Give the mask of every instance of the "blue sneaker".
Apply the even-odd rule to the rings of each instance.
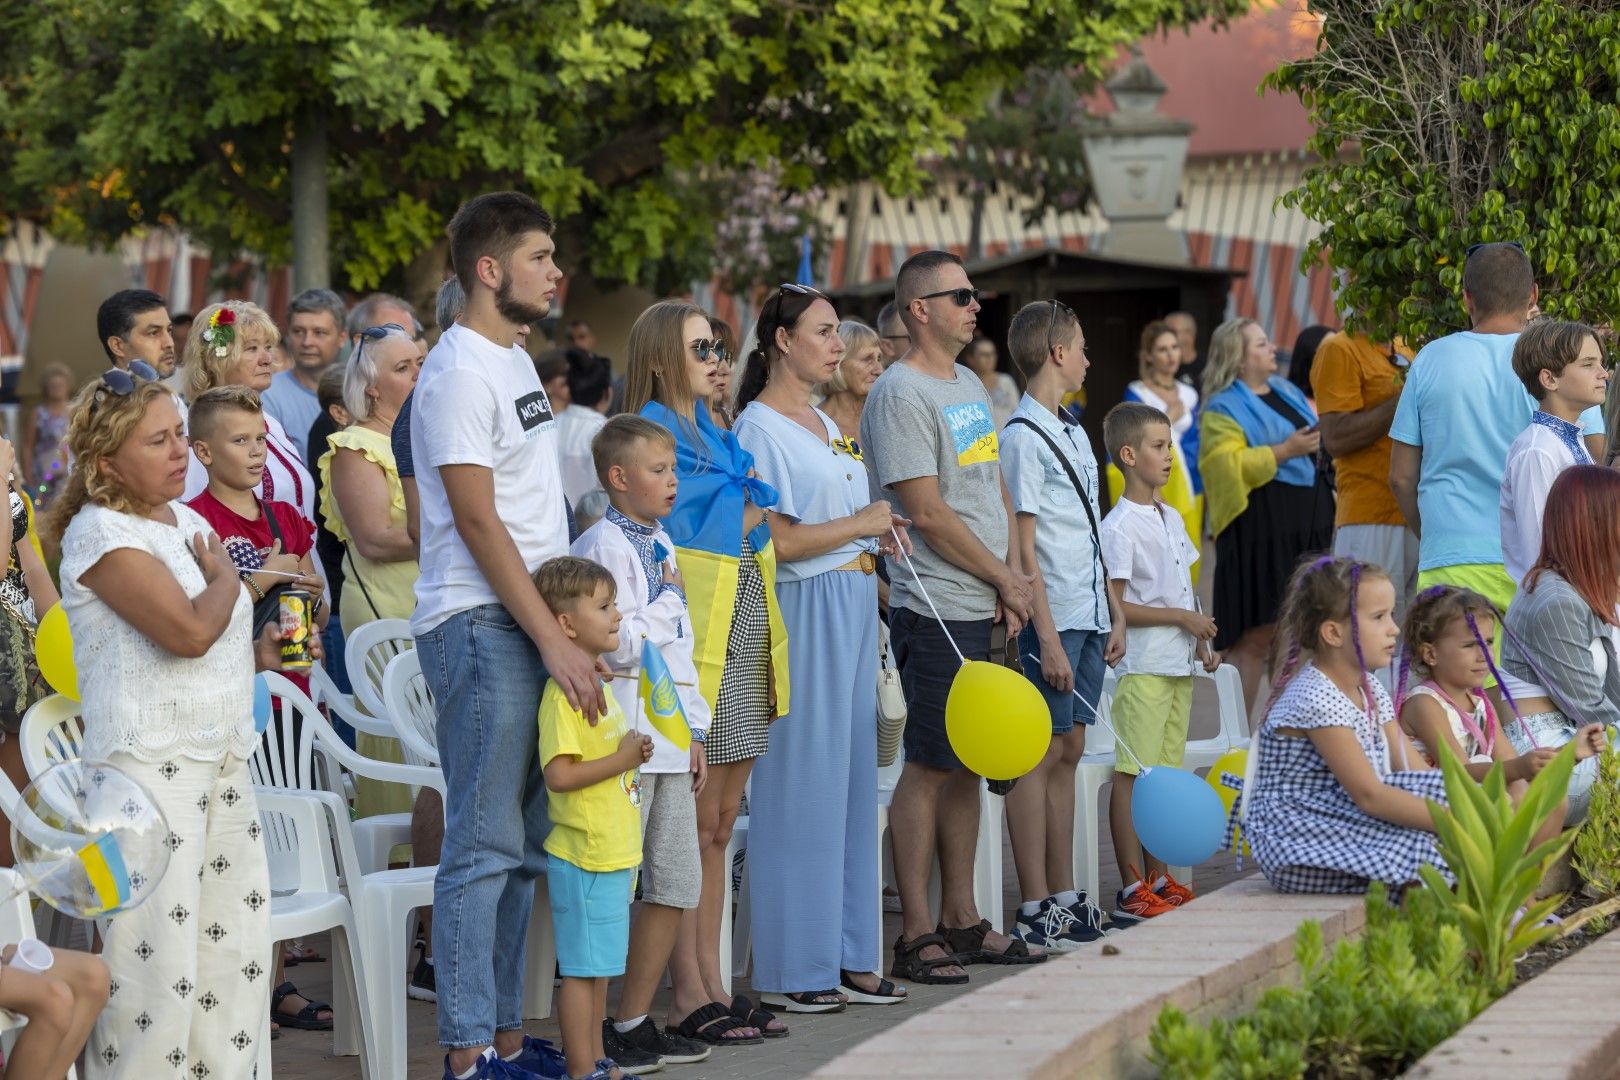
[[[508,1062],[502,1059],[490,1048],[478,1059],[472,1080],[537,1080],[537,1073],[516,1063]],[[456,1074],[451,1070],[447,1054],[445,1061],[444,1080],[457,1080]],[[566,1077],[566,1069],[545,1075],[551,1078]],[[526,1056],[529,1051],[528,1040],[526,1036],[524,1050]],[[557,1061],[561,1063],[561,1058],[558,1054]],[[521,1056],[519,1062],[525,1059]]]
[[[544,1080],[564,1080],[568,1076],[564,1056],[559,1047],[548,1040],[525,1035],[523,1039],[523,1047],[518,1057],[509,1063]]]

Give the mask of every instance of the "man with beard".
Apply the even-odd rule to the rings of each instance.
[[[97,334],[109,359],[116,368],[127,370],[132,361],[143,361],[157,371],[159,378],[169,378],[176,368],[177,358],[172,325],[164,297],[146,289],[129,289],[115,293],[103,302],[97,312]]]
[[[526,1073],[555,1072],[556,1058],[522,1032],[525,940],[537,876],[546,864],[542,843],[549,827],[538,750],[537,716],[545,682],[556,678],[568,701],[592,722],[606,710],[595,661],[567,636],[529,578],[544,561],[567,553],[568,535],[559,465],[557,422],[529,356],[515,344],[520,328],[546,317],[563,275],[554,262],[553,220],[536,201],[520,192],[495,192],[474,198],[459,209],[449,226],[452,264],[467,297],[462,319],[444,332],[426,359],[414,393],[410,440],[420,507],[420,573],[412,625],[427,682],[433,694],[446,787],[444,840],[435,889],[433,934],[440,1043],[447,1049],[445,1077],[526,1080]]]
[[[306,446],[313,425],[321,413],[317,392],[322,375],[337,359],[344,343],[343,330],[347,307],[337,293],[325,288],[313,288],[300,293],[289,304],[287,340],[291,350],[292,367],[274,375],[268,389],[261,395],[262,407],[280,422],[297,446]],[[316,462],[307,460],[306,465],[314,472]]]

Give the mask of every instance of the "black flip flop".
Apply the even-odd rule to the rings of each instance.
[[[841,972],[839,992],[843,993],[851,1004],[888,1005],[906,1001],[909,995],[903,992],[903,988],[887,979],[879,977],[877,990],[873,991],[863,990],[855,984],[849,972]]]

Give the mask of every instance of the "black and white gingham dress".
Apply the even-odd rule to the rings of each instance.
[[[1393,721],[1393,708],[1383,688],[1371,679],[1379,720],[1377,727],[1362,709],[1310,663],[1301,668],[1263,722],[1258,738],[1259,761],[1245,829],[1257,861],[1271,886],[1285,893],[1362,893],[1373,879],[1397,888],[1418,880],[1418,867],[1434,864],[1449,881],[1452,877],[1430,833],[1397,825],[1372,816],[1355,805],[1309,738],[1282,736],[1276,729],[1352,728],[1368,761],[1383,782],[1421,798],[1447,802],[1440,770],[1397,772],[1391,767],[1389,746],[1381,726]]]
[[[715,765],[730,764],[760,756],[768,750],[770,672],[769,665],[771,645],[765,586],[752,545],[744,538],[741,549],[735,609],[728,637],[726,657],[706,745],[707,761]]]

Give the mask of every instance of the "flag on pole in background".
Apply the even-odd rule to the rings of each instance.
[[[812,263],[812,247],[810,234],[807,230],[801,238],[801,258],[797,273],[796,284],[814,289],[815,285]]]
[[[672,675],[658,648],[649,640],[644,640],[640,684],[640,695],[644,712],[652,725],[680,750],[688,750],[691,740],[690,728]]]

